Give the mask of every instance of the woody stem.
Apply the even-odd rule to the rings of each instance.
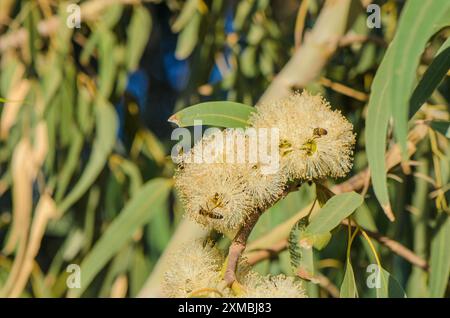
[[[228,286],[231,286],[236,279],[236,270],[239,259],[246,246],[247,240],[252,230],[256,224],[261,214],[262,213],[258,210],[250,214],[249,218],[245,224],[238,232],[232,242],[230,246],[228,256],[228,260],[224,276],[224,280]]]
[[[245,249],[247,242],[249,236],[261,215],[270,206],[254,211],[249,217],[247,221],[244,226],[240,229],[234,238],[229,248],[228,259],[224,275],[224,280],[228,286],[231,286],[236,279],[236,271],[238,262],[241,255]],[[295,182],[288,185],[278,198],[276,201],[280,200],[286,196],[291,192],[298,190],[298,189],[301,184]]]

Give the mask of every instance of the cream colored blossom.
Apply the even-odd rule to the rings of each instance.
[[[350,171],[352,164],[353,146],[355,142],[355,136],[352,131],[352,125],[342,116],[340,112],[331,110],[329,103],[320,96],[313,96],[305,91],[301,94],[295,93],[279,101],[257,105],[257,111],[250,119],[251,125],[256,128],[271,127],[279,127],[280,135],[279,147],[282,167],[284,172],[289,179],[313,180],[328,177],[343,177]]]
[[[188,244],[184,244],[169,257],[162,287],[165,296],[173,298],[220,297],[261,298],[302,298],[306,297],[300,282],[294,278],[283,275],[273,276],[263,276],[251,269],[243,258],[239,263],[236,272],[238,280],[242,287],[243,294],[235,294],[230,288],[226,286],[223,280],[221,271],[225,260],[221,252],[215,247],[210,244],[205,244],[200,240],[196,240]]]
[[[245,221],[250,212],[254,210],[252,198],[245,187],[245,180],[239,170],[235,167],[222,164],[212,164],[205,167],[204,165],[192,164],[185,167],[183,172],[176,175],[176,186],[180,194],[181,199],[184,204],[186,216],[194,220],[200,224],[217,230],[223,233],[229,233],[238,230]]]
[[[205,226],[215,229],[226,234],[233,235],[246,221],[250,213],[260,208],[265,208],[277,199],[282,193],[286,181],[282,174],[273,174],[267,175],[262,172],[262,165],[251,160],[249,153],[249,137],[244,131],[227,129],[205,137],[192,148],[190,152],[178,158],[179,168],[175,175],[175,184],[185,208],[186,215],[190,218]]]
[[[282,274],[275,276],[263,276],[251,270],[244,278],[242,282],[245,292],[241,297],[246,298],[305,298],[307,297],[300,281],[293,277],[288,277]]]
[[[176,252],[169,256],[168,265],[168,269],[164,276],[163,291],[166,296],[172,298],[203,297],[220,297],[228,295],[229,291],[220,288],[220,271],[224,258],[218,249],[207,244],[204,247],[202,241],[197,240],[189,244],[182,245]]]
[[[280,198],[285,188],[287,179],[285,175],[281,173],[271,174],[266,174],[262,173],[260,165],[256,164],[251,166],[247,174],[247,190],[250,194],[253,199],[254,204],[259,208],[263,210],[267,209],[269,207]]]

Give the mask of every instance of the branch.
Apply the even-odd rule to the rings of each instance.
[[[316,280],[320,287],[327,291],[333,298],[339,298],[340,296],[340,292],[338,288],[325,276],[319,273],[317,273],[314,277],[315,281]]]
[[[266,259],[271,259],[276,258],[278,254],[287,249],[288,245],[288,243],[287,239],[283,239],[281,240],[270,247],[265,249],[257,249],[249,251],[249,255],[245,257],[249,265],[254,265]]]
[[[351,1],[349,0],[327,0],[324,5],[316,22],[313,29],[305,34],[305,38],[302,44],[283,68],[276,76],[261,98],[259,102],[275,100],[279,99],[288,95],[293,87],[304,87],[318,77],[323,68],[334,53],[338,47],[339,41],[344,34],[347,24],[347,19]]]
[[[262,213],[263,213],[277,202],[283,199],[290,193],[297,190],[301,184],[294,182],[287,185],[284,191],[279,196],[276,201],[257,210],[250,215],[248,219],[244,225],[238,232],[234,238],[230,246],[229,250],[224,278],[225,281],[228,286],[231,286],[236,279],[236,271],[238,262],[241,255],[244,250],[245,250],[248,238]]]
[[[236,271],[238,262],[240,257],[246,246],[247,241],[250,234],[257,222],[261,214],[260,210],[255,212],[251,214],[244,226],[240,229],[230,245],[227,261],[226,270],[225,269],[224,279],[227,285],[231,286],[236,279]]]

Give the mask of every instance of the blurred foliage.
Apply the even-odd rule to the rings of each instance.
[[[171,149],[169,115],[187,106],[207,101],[225,100],[254,105],[299,47],[304,44],[326,2],[321,0],[260,0],[228,1],[220,0],[114,1],[80,0],[81,28],[69,28],[66,23],[77,12],[66,9],[69,2],[48,0],[1,0],[0,6],[0,194],[0,296],[47,297],[79,296],[121,297],[138,295],[182,218],[182,208],[172,188],[173,165],[169,156]],[[381,28],[369,29],[366,24],[368,1],[352,0],[345,33],[326,65],[305,88],[322,94],[352,122],[358,138],[351,177],[363,171],[369,164],[378,189],[366,188],[365,201],[351,217],[363,228],[401,243],[430,264],[429,270],[417,267],[376,241],[370,242],[362,235],[349,239],[346,226],[334,228],[330,242],[320,250],[314,250],[311,261],[315,271],[339,289],[342,297],[376,297],[375,290],[366,287],[367,265],[381,261],[384,279],[395,279],[409,297],[450,297],[448,281],[450,266],[449,192],[450,164],[449,132],[448,27],[448,11],[439,10],[439,0],[434,0],[419,21],[415,16],[422,11],[417,3],[403,22],[404,1],[372,1],[382,9]],[[264,214],[253,231],[250,242],[256,242],[311,204],[315,197],[315,187],[306,185]],[[386,171],[383,161],[386,149],[383,128],[387,133],[387,147],[396,147],[397,137],[402,150],[407,133],[419,123],[428,124],[426,136],[417,141],[412,157]],[[258,263],[255,268],[262,273],[292,273],[289,251],[285,250],[276,256]],[[68,264],[80,264],[82,269],[82,289],[67,290]],[[332,292],[314,281],[306,283],[310,297],[329,297]],[[396,222],[388,220],[377,198],[391,202]],[[404,43],[389,46],[399,32]],[[408,122],[406,115],[409,109],[415,116]],[[388,94],[380,88],[380,84],[389,86]],[[390,124],[391,113],[395,118],[394,130]],[[402,110],[395,110],[401,98]],[[223,238],[220,243],[225,247],[229,242]],[[371,112],[381,115],[378,122]]]

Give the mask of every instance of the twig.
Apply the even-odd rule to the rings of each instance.
[[[349,32],[339,40],[339,47],[343,47],[351,45],[355,43],[361,43],[369,41],[373,42],[383,47],[387,47],[387,43],[384,39],[380,37],[367,35],[357,34],[353,32]]]
[[[236,279],[236,270],[239,259],[243,251],[245,250],[248,238],[262,213],[263,213],[271,206],[276,203],[274,202],[269,206],[262,207],[251,214],[245,224],[243,225],[234,238],[230,246],[228,255],[227,260],[226,269],[224,275],[224,280],[229,287]],[[277,199],[276,202],[279,201],[285,197],[291,192],[298,190],[300,185],[297,183],[290,183],[280,195]]]
[[[281,252],[287,249],[288,244],[287,239],[283,239],[276,243],[270,247],[265,249],[260,249],[252,250],[248,253],[252,253],[250,255],[246,257],[247,262],[249,265],[253,265],[258,263],[263,260],[272,258],[279,254]]]
[[[309,83],[316,79],[327,62],[337,49],[339,40],[344,34],[346,27],[351,0],[327,0],[312,30],[306,33],[302,44],[283,68],[276,76],[259,101],[260,102],[268,102],[279,99],[288,95],[293,87],[304,87]]]
[[[314,276],[314,280],[316,280],[320,287],[327,291],[333,298],[338,298],[340,297],[340,293],[338,288],[325,276],[320,273],[318,273]]]
[[[302,37],[305,25],[306,15],[308,11],[309,0],[302,0],[297,14],[295,28],[295,48],[299,48],[301,44],[302,40]]]
[[[342,94],[353,98],[360,101],[364,102],[368,100],[368,95],[362,92],[356,90],[340,83],[338,83],[334,82],[327,78],[323,77],[321,77],[319,81],[319,83],[326,87],[328,87],[337,92]]]
[[[233,240],[230,246],[227,260],[227,264],[224,276],[224,280],[229,287],[236,279],[236,270],[239,259],[246,246],[247,240],[250,234],[257,222],[261,214],[260,211],[256,211],[250,215],[249,218],[243,227],[239,230],[237,234]]]

